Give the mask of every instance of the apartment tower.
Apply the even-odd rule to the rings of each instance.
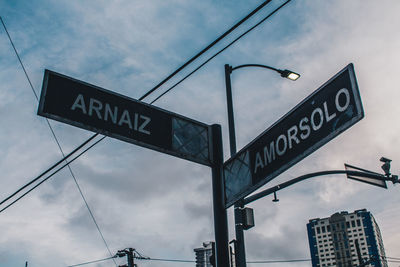
[[[331,266],[344,267],[360,266],[388,267],[381,235],[379,228],[374,218],[370,212],[363,208],[352,213],[344,212],[336,213],[327,218],[321,218],[311,219],[307,225],[309,243],[312,262],[313,267]]]

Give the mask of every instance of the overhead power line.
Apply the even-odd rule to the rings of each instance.
[[[0,202],[0,206],[1,205],[16,195],[24,189],[41,178],[57,166],[63,162],[91,141],[94,137],[92,135],[92,137],[86,140],[86,141],[76,148],[66,156],[63,156],[65,157],[54,164],[49,168],[45,171],[43,172],[35,178],[20,188],[15,192]]]
[[[312,260],[310,259],[293,259],[291,260],[268,260],[252,261],[247,261],[247,263],[255,264],[259,264],[264,263],[264,264],[275,263],[287,263],[304,262],[308,262]]]
[[[182,70],[196,59],[203,54],[228,35],[234,30],[260,10],[269,3],[272,1],[270,0],[266,0],[268,1],[265,1],[256,8],[245,17],[233,26],[205,48],[202,50],[197,54],[190,59],[166,78],[157,85],[142,96],[142,98],[145,98],[156,90],[162,85]]]
[[[74,267],[86,265],[100,262],[116,258],[116,256],[112,256],[114,257],[110,257],[102,259],[91,261],[78,264],[66,266],[69,267]]]
[[[98,134],[92,136],[79,146],[66,156],[60,144],[56,135],[47,118],[45,119],[51,132],[63,157],[64,158],[49,169],[19,189],[0,203],[0,205],[14,196],[30,185],[38,180],[56,166],[62,162],[65,161],[71,175],[94,223],[110,255],[112,254],[105,239],[93,214],[72,170],[67,160],[71,155],[95,138]],[[260,5],[244,18],[237,23],[213,42],[193,57],[170,75],[156,86],[141,97],[141,100],[148,96],[163,84],[204,53],[229,34],[270,2],[272,0],[267,0]],[[38,96],[35,90],[23,63],[15,46],[4,22],[2,18],[0,17],[1,22],[4,28],[12,46],[20,64],[28,81],[32,91],[37,101],[39,101]],[[60,170],[61,168],[39,183],[0,211],[1,212],[8,208],[52,176]],[[104,137],[94,144],[94,145],[104,139]],[[79,156],[88,150],[88,149],[79,155]],[[114,262],[116,266],[115,259]]]
[[[3,20],[1,16],[0,15],[0,20],[11,44],[15,53],[22,68],[28,81],[34,95],[37,101],[38,100],[39,100],[38,96],[34,88],[28,75],[20,57],[13,42],[9,33]]]
[[[178,85],[189,77],[200,69],[210,61],[213,59],[228,48],[239,40],[244,36],[253,30],[273,15],[291,1],[292,0],[287,0],[286,2],[281,5],[264,18],[259,22],[249,29],[242,34],[227,45],[204,62],[191,72],[183,78],[168,89],[161,94],[150,103],[151,104],[153,103],[166,94],[176,87]]]
[[[53,176],[60,171],[69,164],[70,164],[78,158],[83,154],[93,147],[105,138],[105,136],[102,137],[102,138],[98,140],[94,143],[88,147],[76,156],[73,159],[61,166],[56,170],[48,176],[31,188],[23,194],[10,203],[6,206],[0,210],[0,213],[7,209],[35,189],[40,185],[49,179]]]
[[[59,149],[62,155],[63,159],[67,164],[66,164],[70,173],[79,192],[91,217],[104,243],[111,257],[112,255],[111,251],[108,245],[95,218],[93,213],[90,208],[86,199],[80,187],[75,175],[72,170],[66,158],[65,154],[55,133],[48,119],[46,117],[46,122]],[[9,33],[5,24],[2,18],[0,17],[1,22],[6,32],[12,46],[26,77],[28,81],[32,91],[37,101],[39,101],[38,96],[33,86],[22,61],[16,48]],[[94,138],[92,137],[87,140],[83,143],[87,143]],[[30,192],[30,190],[25,194],[23,196]],[[114,259],[115,266],[117,265]],[[7,208],[11,205],[9,205],[5,208]],[[68,156],[72,155],[70,153]],[[37,186],[33,187],[36,188]]]
[[[400,258],[398,257],[392,257],[384,256],[380,256],[383,258],[391,259],[396,260],[400,260]]]
[[[152,104],[156,101],[163,95],[164,95],[171,90],[177,86],[177,85],[190,76],[210,61],[223,51],[227,49],[228,47],[241,38],[256,27],[266,20],[284,6],[289,2],[292,0],[289,0],[276,9],[267,16],[261,21],[237,38],[227,46],[206,61],[184,78],[170,88],[161,95],[151,102],[150,104]],[[147,95],[148,97],[150,91],[154,93],[154,88],[158,89],[158,85],[152,89],[138,99],[139,101],[143,100]],[[269,3],[271,1],[266,1],[258,7],[255,9],[258,11],[262,5],[262,7]],[[100,135],[97,133],[93,135],[87,140],[84,142],[87,142],[90,138],[91,140]],[[45,171],[46,173],[50,171],[52,169],[56,167],[54,164],[51,168]],[[254,11],[253,11],[245,18],[249,19],[251,13],[252,16]],[[60,164],[64,160],[64,158],[59,161]],[[191,62],[194,60],[193,58],[187,62]],[[103,138],[99,140],[101,141],[105,138],[103,136]],[[242,19],[239,23],[243,23]],[[63,168],[67,166],[65,165],[64,164]],[[198,58],[198,55],[194,56]],[[209,45],[207,48],[210,49]],[[179,73],[175,71],[176,72],[175,74]],[[79,154],[82,155],[83,153]],[[26,186],[25,184],[24,189]],[[12,194],[15,195],[16,193]],[[100,142],[95,142],[98,143]],[[86,149],[85,152],[87,151]]]
[[[194,260],[190,260],[176,259],[168,259],[154,258],[150,258],[148,259],[144,259],[142,260],[149,261],[154,261],[169,262],[173,262],[190,263],[195,263],[195,261]]]
[[[312,260],[310,259],[287,259],[285,260],[267,260],[249,261],[245,261],[248,263],[255,264],[259,264],[264,263],[262,264],[283,263],[287,263],[304,262],[308,262]],[[145,257],[138,255],[142,257],[137,257],[135,258],[139,260],[152,261],[171,262],[192,263],[197,262],[193,260],[177,259],[153,258]],[[107,259],[103,259],[91,261],[74,265],[66,266],[69,267],[73,267],[85,265],[107,260],[112,258],[105,258]],[[391,259],[395,259],[393,260],[386,260],[389,262],[399,262],[400,258],[385,256],[379,256],[382,258]],[[345,258],[347,257],[343,257],[341,258]]]
[[[84,202],[95,225],[110,255],[112,254],[105,239],[87,202],[72,170],[67,160],[70,156],[99,135],[98,133],[93,135],[83,143],[66,156],[47,118],[45,119],[62,154],[63,158],[49,169],[19,189],[0,203],[0,205],[20,192],[25,188],[38,180],[44,175],[64,161],[66,162],[66,164],[25,193],[0,211],[1,212],[8,208],[30,192],[63,168],[67,166],[73,179]],[[272,0],[267,0],[227,31],[208,46],[193,57],[156,86],[143,95],[139,100],[142,100],[156,90],[163,84],[208,50],[248,19],[270,2]],[[155,99],[150,103],[153,103],[175,87],[202,67],[233,44],[262,23],[280,9],[291,1],[289,0],[282,5],[258,23],[221,50],[177,83]],[[2,18],[0,16],[0,19],[12,46],[22,68],[37,101],[39,100],[36,92],[27,73],[25,68]],[[74,161],[76,159],[92,147],[104,139],[106,137],[103,137],[87,149],[74,158]],[[114,262],[116,266],[115,259]]]

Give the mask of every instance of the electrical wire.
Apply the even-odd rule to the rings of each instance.
[[[67,163],[41,182],[29,190],[16,200],[1,210],[0,212],[2,212],[42,183],[51,177],[60,170],[66,166],[67,166],[74,181],[85,204],[96,227],[110,255],[112,254],[104,237],[90,208],[87,201],[67,160],[67,158],[74,153],[69,153],[66,157],[53,129],[50,124],[49,120],[46,118],[47,123],[63,157],[61,161],[65,161]],[[142,96],[139,100],[143,99],[160,87],[163,84],[192,62],[202,54],[208,50],[227,35],[271,1],[272,0],[267,0],[250,13],[250,14],[236,24],[212,43],[188,61],[160,83]],[[202,67],[233,44],[255,28],[292,0],[288,0],[276,10],[236,39],[202,64],[188,75],[155,99],[150,103],[153,103],[175,87]],[[12,46],[26,77],[34,95],[37,101],[40,101],[21,59],[2,18],[0,16],[0,19]],[[29,183],[18,190],[12,195],[0,203],[0,205],[37,180],[50,170],[48,170],[39,177],[36,178]],[[72,151],[75,152],[89,142],[95,138],[98,134],[95,134],[77,148]],[[105,138],[103,137],[87,149],[74,158],[74,160]],[[115,259],[114,262],[116,266]]]
[[[308,262],[312,260],[310,259],[288,259],[286,260],[266,260],[250,261],[246,261],[246,263],[253,264],[259,264],[264,263],[262,264],[281,263],[287,263],[304,262]],[[142,257],[141,254],[135,250],[135,252],[141,256],[141,258],[139,257],[135,257],[135,259],[147,261],[152,261],[171,262],[192,263],[193,263],[197,262],[193,260],[175,259],[156,258]],[[112,258],[107,258],[105,259],[96,260],[92,261],[68,266],[66,267],[71,267],[80,266],[82,265],[94,263],[107,260]],[[396,261],[396,260],[400,260],[400,258],[391,257],[385,256],[379,256],[382,258],[393,259],[397,259],[395,260],[387,260],[389,262],[395,262],[393,263],[400,262],[400,261]],[[348,257],[344,257],[340,259],[347,258]]]
[[[66,156],[54,164],[52,166],[35,178],[20,188],[15,192],[0,202],[0,205],[4,204],[7,201],[13,197],[27,187],[38,180],[53,169],[59,165],[87,144],[92,140],[93,140],[94,136],[92,136],[92,137],[88,139],[83,143],[72,151]]]
[[[153,103],[166,94],[176,87],[178,85],[189,77],[200,69],[210,61],[213,59],[228,48],[239,40],[244,36],[253,30],[273,15],[291,1],[292,0],[287,0],[286,2],[281,5],[255,25],[246,31],[222,49],[216,53],[191,72],[183,78],[168,89],[161,94],[150,103],[151,104]]]
[[[196,59],[207,51],[221,40],[231,33],[234,30],[256,13],[269,3],[271,2],[271,0],[267,0],[261,4],[255,9],[251,12],[245,17],[233,26],[214,41],[201,51],[185,63],[157,85],[142,96],[144,98],[151,94],[152,93],[156,90],[162,85],[170,79]]]
[[[195,261],[193,260],[189,260],[173,259],[169,259],[153,258],[148,258],[150,259],[145,259],[143,260],[149,261],[153,261],[170,262],[174,262],[191,263],[195,263]]]
[[[91,210],[85,197],[76,178],[76,177],[68,163],[67,159],[65,159],[69,171],[81,196],[90,215],[103,241],[111,257],[112,256],[113,256],[97,222],[92,211]],[[27,73],[23,63],[15,46],[10,35],[4,22],[2,18],[0,17],[1,21],[16,55],[28,81],[32,91],[37,101],[39,102],[39,99],[37,94],[32,84],[28,74]],[[64,159],[65,158],[66,158],[65,154],[55,133],[48,119],[46,118],[45,118],[49,128],[56,143]],[[117,265],[114,259],[115,266],[118,266]],[[83,142],[86,143],[87,141]]]
[[[400,258],[396,257],[380,256],[383,258],[391,259],[396,260],[400,260]]]
[[[14,204],[25,196],[36,188],[44,182],[51,178],[53,176],[60,171],[69,164],[76,160],[78,158],[83,154],[93,147],[105,138],[105,136],[101,138],[80,153],[67,163],[66,163],[60,167],[55,171],[31,188],[26,192],[20,196],[12,202],[5,207],[0,210],[0,214],[2,212]]]
[[[283,263],[300,262],[307,262],[312,260],[310,259],[295,259],[291,260],[268,260],[252,261],[247,261],[245,262],[253,264],[264,263]]]
[[[108,252],[112,255],[110,250],[91,210],[88,204],[69,164],[70,164],[94,146],[106,138],[106,135],[94,143],[68,162],[67,159],[100,134],[95,134],[92,136],[66,156],[65,155],[57,138],[47,118],[46,119],[47,123],[58,146],[63,158],[37,177],[8,197],[0,202],[0,205],[7,201],[25,188],[39,179],[62,162],[65,161],[66,163],[51,174],[4,208],[0,210],[0,214],[2,212],[57,173],[65,167],[69,167],[68,168],[91,216],[107,248]],[[214,45],[218,42],[271,1],[272,0],[267,0],[247,16],[204,49],[193,57],[156,86],[144,94],[139,100],[142,100],[156,90],[163,84],[170,79]],[[292,0],[288,0],[255,25],[245,32],[211,57],[183,78],[153,100],[150,104],[152,104],[200,69],[210,61],[231,46],[248,33],[257,27]],[[4,28],[15,53],[36,99],[39,102],[38,96],[35,90],[19,55],[2,18],[0,16],[0,20]],[[260,263],[279,263],[302,262],[311,261],[311,259],[295,259],[293,260],[273,260],[251,261],[247,261],[247,263],[257,264]],[[193,263],[193,260],[168,259],[154,258],[144,258],[138,259],[142,260],[172,262],[178,262]],[[67,266],[70,267],[80,266],[95,263],[112,259],[116,265],[114,258],[117,256],[112,256],[103,259]],[[387,261],[396,263],[400,262],[400,258],[380,256]]]
[[[3,20],[1,16],[0,15],[0,20],[11,44],[17,57],[20,64],[22,68],[29,83],[33,93],[37,101],[39,101],[39,99],[37,94],[30,80],[25,68],[19,55],[13,42],[9,33]]]
[[[218,55],[228,48],[231,45],[241,38],[256,27],[266,20],[284,6],[289,2],[292,0],[289,0],[283,4],[271,13],[261,21],[237,38],[227,46],[214,55],[205,62],[198,67],[188,75],[168,89],[162,94],[152,101],[149,103],[152,104],[165,94],[170,91],[187,78],[193,74]],[[91,140],[99,135],[100,134],[96,133],[87,140],[86,139],[85,144],[90,138]],[[141,96],[138,100],[140,101],[144,99],[148,94],[148,91],[145,95]],[[46,171],[47,172],[56,166],[53,165],[51,168]],[[154,88],[158,88],[157,86],[150,90],[151,91],[154,92]],[[60,162],[64,161],[65,157],[59,161]],[[66,168],[66,165],[62,166]],[[33,182],[32,180],[29,184]],[[100,139],[103,140],[104,138]]]
[[[102,259],[91,261],[78,264],[66,266],[69,267],[73,267],[85,265],[89,264],[96,263],[112,259],[116,257],[117,256],[112,256],[114,257],[110,257]]]
[[[396,257],[390,257],[381,255],[379,256],[383,259],[379,260],[382,261],[380,262],[385,261],[393,263],[400,263],[400,258]]]

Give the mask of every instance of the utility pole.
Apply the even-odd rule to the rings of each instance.
[[[242,227],[242,223],[241,216],[239,216],[240,212],[244,207],[242,201],[239,201],[234,207],[235,232],[236,240],[234,244],[235,252],[235,262],[236,266],[242,267],[246,267],[245,255],[245,251],[244,232]],[[232,71],[231,65],[225,64],[225,75],[226,93],[227,99],[228,121],[229,130],[230,152],[232,158],[237,152],[236,145],[236,136],[234,122],[233,104],[232,95],[231,80],[230,75]]]
[[[134,254],[135,249],[131,248],[126,248],[128,249],[120,250],[118,251],[116,255],[119,257],[122,257],[127,256],[127,265],[121,265],[118,267],[137,267],[136,263],[135,265],[134,263],[134,259],[137,258],[141,258],[146,259],[143,257],[137,257],[135,253]]]
[[[131,248],[130,247],[127,254],[128,266],[129,267],[134,267],[134,260],[133,249]]]
[[[232,96],[231,74],[233,70],[245,67],[258,67],[267,69],[272,70],[279,73],[283,78],[287,78],[293,80],[299,79],[300,75],[291,71],[287,70],[282,70],[272,67],[264,65],[256,64],[248,64],[242,65],[235,67],[230,66],[229,64],[224,64],[225,72],[225,76],[226,94],[227,100],[228,122],[229,131],[230,151],[231,157],[234,157],[237,152],[236,145],[236,137],[234,121],[233,103]],[[246,211],[249,211],[249,208],[246,210],[244,200],[242,199],[236,202],[234,206],[235,234],[236,238],[235,249],[235,260],[236,266],[241,267],[246,267],[245,243],[244,238],[244,230],[250,229],[245,224],[243,220],[243,213]]]

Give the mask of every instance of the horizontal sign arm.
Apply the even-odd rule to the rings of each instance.
[[[329,171],[325,171],[310,173],[293,179],[273,187],[267,189],[255,194],[248,197],[243,200],[245,205],[250,203],[261,198],[283,189],[289,186],[313,177],[328,175],[337,174],[343,174],[359,176],[363,176],[374,179],[386,181],[393,181],[393,179],[384,175],[365,172],[356,171],[338,170],[333,170]]]

